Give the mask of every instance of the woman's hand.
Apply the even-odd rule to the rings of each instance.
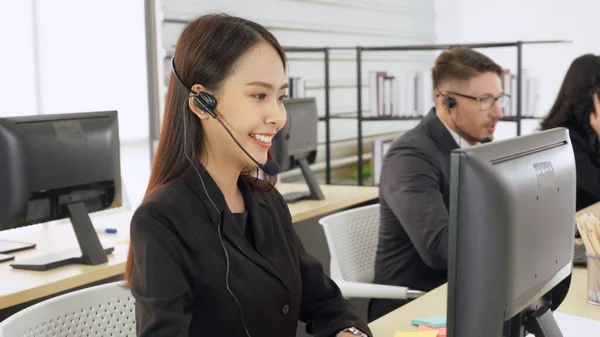
[[[594,109],[595,110],[590,113],[590,115],[589,119],[590,125],[594,130],[596,134],[600,136],[600,101],[596,92],[594,92],[593,97]]]

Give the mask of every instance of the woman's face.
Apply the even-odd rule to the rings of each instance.
[[[217,114],[248,153],[262,165],[266,162],[272,138],[286,124],[286,112],[282,101],[286,96],[287,83],[283,63],[277,51],[269,44],[265,42],[260,42],[242,55],[233,67],[229,77],[225,79],[219,91],[212,93],[218,102],[215,110]],[[241,169],[257,167],[255,163],[243,153],[220,124],[207,113],[201,114],[194,110],[201,119],[205,137],[205,152],[208,162],[212,160],[233,165]]]

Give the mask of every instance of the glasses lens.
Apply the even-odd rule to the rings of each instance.
[[[500,108],[504,108],[507,104],[509,100],[509,96],[504,95],[497,98],[493,97],[486,97],[481,99],[480,102],[480,106],[482,110],[488,110],[492,109],[493,105],[497,102]]]
[[[490,110],[495,102],[497,100],[493,97],[485,97],[480,100],[480,106],[482,110]]]
[[[497,101],[500,108],[502,108],[506,107],[506,106],[510,100],[510,97],[506,95],[502,95],[504,96],[500,96]]]

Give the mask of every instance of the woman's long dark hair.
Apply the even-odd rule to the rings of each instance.
[[[175,62],[178,74],[187,85],[201,84],[209,91],[217,91],[230,73],[235,63],[245,52],[261,41],[265,41],[275,48],[282,60],[284,69],[286,65],[285,52],[274,36],[259,24],[244,19],[223,14],[209,14],[197,18],[186,25],[180,36],[175,49]],[[163,121],[157,151],[154,158],[149,181],[143,200],[145,200],[160,187],[179,179],[193,169],[184,153],[184,143],[188,149],[193,149],[199,159],[203,146],[203,131],[197,117],[187,109],[183,109],[185,101],[189,99],[189,92],[171,74],[169,82]],[[262,190],[272,189],[276,180],[275,176],[266,176],[266,180],[259,180],[256,175],[244,174],[244,178],[255,188]],[[132,250],[130,245],[125,271],[125,280],[129,286],[133,267],[133,259]],[[187,129],[184,137],[184,121]],[[273,156],[269,152],[269,160]]]
[[[541,130],[545,130],[562,126],[571,126],[583,132],[587,137],[589,148],[591,153],[595,154],[594,159],[595,161],[600,153],[600,148],[598,140],[598,136],[589,123],[589,114],[594,111],[593,96],[600,87],[600,57],[592,54],[585,54],[575,59],[571,64],[566,74],[554,104],[546,118],[541,123]]]

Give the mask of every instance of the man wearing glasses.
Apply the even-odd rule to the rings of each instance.
[[[408,287],[409,289],[427,292],[447,282],[448,244],[448,223],[450,154],[453,149],[472,145],[493,140],[496,125],[502,116],[502,109],[509,100],[509,96],[503,93],[502,87],[503,69],[488,57],[474,50],[465,48],[454,48],[444,52],[438,57],[432,70],[432,75],[435,97],[435,106],[416,127],[406,132],[394,142],[385,156],[380,181],[380,229],[375,268],[375,283]],[[376,319],[404,304],[409,300],[372,299],[369,306],[369,321]]]

